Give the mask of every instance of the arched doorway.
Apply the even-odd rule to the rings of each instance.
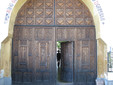
[[[15,22],[13,39],[12,64],[12,77],[13,83],[33,84],[44,85],[55,85],[57,81],[56,74],[56,42],[59,41],[64,41],[67,43],[62,43],[61,49],[62,49],[63,56],[65,59],[63,62],[64,69],[61,72],[63,76],[61,76],[64,81],[68,83],[65,84],[70,84],[67,80],[71,81],[71,84],[82,85],[95,85],[96,73],[96,41],[95,28],[92,17],[88,9],[81,1],[75,0],[30,0],[25,3],[25,4],[20,10],[18,14]],[[72,78],[72,80],[68,79]],[[72,66],[72,68],[69,67]]]

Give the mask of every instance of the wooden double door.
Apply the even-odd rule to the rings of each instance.
[[[57,82],[57,76],[56,59],[57,47],[56,42],[59,41],[63,41],[63,43],[61,43],[61,64],[62,62],[61,69],[61,80],[65,82],[66,84],[83,85],[95,85],[96,73],[97,69],[96,66],[96,37],[95,28],[92,16],[89,10],[82,1],[83,0],[27,0],[25,4],[22,6],[17,15],[15,22],[13,39],[12,50],[12,78],[13,84],[26,85],[54,85],[58,84],[60,85],[64,82],[58,83]]]
[[[56,49],[57,47],[56,42],[59,41],[66,41],[62,43],[61,44],[61,58],[62,62],[61,67],[61,79],[68,84],[69,83],[77,85],[95,85],[96,73],[96,46],[95,31],[94,27],[35,27],[19,26],[15,26],[13,40],[12,60],[12,76],[13,84],[16,85],[56,85],[58,80],[57,81],[57,76],[56,69],[57,71],[56,64]]]

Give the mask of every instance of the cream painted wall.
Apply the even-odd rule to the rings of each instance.
[[[97,74],[98,76],[96,77],[101,78],[106,78],[107,80],[107,74],[108,76],[107,71],[107,46],[105,42],[100,38],[98,39],[97,40],[97,50],[98,48],[97,55]]]
[[[11,51],[12,39],[9,37],[8,36],[6,40],[4,40],[4,42],[2,43],[1,56],[0,60],[1,60],[0,70],[4,70],[4,72],[3,76],[6,77],[10,77],[11,75]]]
[[[1,54],[1,48],[0,50],[0,56]]]

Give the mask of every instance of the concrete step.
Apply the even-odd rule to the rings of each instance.
[[[109,80],[108,83],[108,85],[113,85],[113,80]]]

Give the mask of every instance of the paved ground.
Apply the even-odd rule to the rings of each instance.
[[[108,72],[108,85],[113,85],[113,72]]]

